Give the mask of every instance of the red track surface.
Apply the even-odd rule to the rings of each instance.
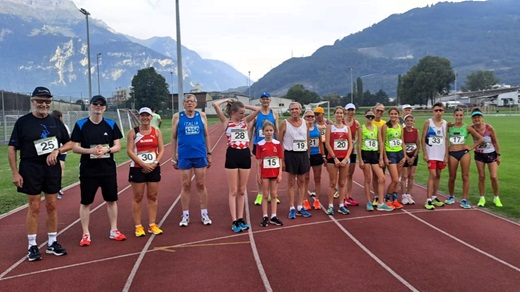
[[[224,171],[225,140],[221,124],[210,128],[210,136],[214,147],[213,165],[208,171],[209,213],[214,225],[204,227],[200,222],[200,210],[197,196],[194,191],[191,202],[191,221],[188,227],[178,227],[181,214],[179,173],[170,166],[170,146],[162,163],[162,181],[160,186],[158,220],[165,234],[135,238],[131,209],[132,193],[127,181],[128,165],[119,166],[119,229],[129,237],[124,243],[108,240],[109,227],[106,210],[99,192],[93,205],[90,226],[92,246],[80,248],[81,229],[78,218],[79,200],[79,186],[75,185],[67,189],[63,199],[59,203],[59,240],[69,251],[69,255],[57,257],[43,253],[43,261],[27,262],[25,255],[27,240],[25,234],[25,208],[0,216],[0,290],[83,291],[98,289],[105,291],[205,291],[286,291],[303,289],[311,291],[329,290],[378,291],[517,291],[520,284],[520,225],[478,209],[464,210],[455,205],[428,211],[422,207],[426,191],[418,186],[414,195],[417,205],[392,212],[368,212],[364,210],[365,201],[360,183],[354,186],[354,196],[362,202],[361,206],[351,208],[351,215],[328,216],[322,211],[312,211],[312,218],[287,219],[288,210],[286,180],[280,186],[280,203],[278,213],[285,225],[280,227],[270,225],[265,228],[259,226],[262,216],[261,208],[252,204],[257,192],[253,174],[249,179],[246,219],[251,225],[249,232],[232,233],[227,196],[227,184]],[[42,208],[38,240],[41,245],[47,238],[45,228],[45,212]],[[362,172],[356,169],[355,182],[362,183]],[[328,176],[324,170],[322,188],[326,191]],[[147,223],[145,210],[142,223]]]

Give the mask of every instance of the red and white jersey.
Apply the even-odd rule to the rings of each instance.
[[[249,147],[248,127],[246,122],[243,120],[240,121],[240,123],[236,124],[229,119],[228,125],[226,129],[227,142],[228,146],[237,149],[244,149]]]
[[[333,154],[340,159],[342,159],[346,157],[350,145],[348,145],[348,137],[349,127],[343,124],[341,128],[338,128],[336,124],[331,125],[330,141],[330,145],[333,150]],[[331,159],[332,157],[332,153],[328,153],[328,158]]]
[[[135,135],[134,144],[134,152],[143,162],[147,163],[151,163],[157,159],[158,151],[157,152],[158,143],[158,139],[156,133],[155,127],[151,127],[151,132],[145,136],[141,133],[136,131]],[[140,168],[141,166],[133,161],[131,161],[130,167]]]
[[[268,142],[264,139],[259,142],[256,147],[256,157],[259,161],[261,168],[261,178],[274,178],[278,176],[280,172],[281,165],[281,161],[283,158],[283,149],[282,145],[279,141],[274,139],[270,142]]]

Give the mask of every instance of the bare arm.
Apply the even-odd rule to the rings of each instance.
[[[223,103],[228,103],[232,101],[232,99],[221,99],[214,102],[213,101],[213,106],[216,112],[216,113],[220,120],[223,125],[224,123],[225,127],[228,123],[228,120],[224,114],[223,113],[220,107]]]
[[[206,154],[208,165],[208,169],[211,165],[212,160],[211,147],[212,149],[208,133],[207,123],[208,125],[208,123],[206,114],[201,112],[201,117],[203,121],[204,127],[204,137],[205,141],[206,149],[207,154]]]
[[[466,126],[467,131],[471,134],[474,139],[474,144],[467,150],[473,150],[479,146],[483,141],[483,137],[472,127],[468,126]]]
[[[23,185],[23,179],[19,173],[18,169],[17,160],[17,151],[15,147],[13,146],[8,146],[8,159],[12,174],[12,180],[13,184],[18,187],[22,187]]]
[[[249,123],[255,119],[259,113],[260,113],[261,109],[260,107],[246,105],[245,108],[254,111],[251,113],[246,117],[245,118],[246,123]]]
[[[172,148],[172,155],[171,159],[174,167],[177,168],[178,154],[177,155],[178,145],[178,129],[179,115],[177,112],[172,118],[172,140],[171,144]]]
[[[427,151],[426,152],[427,147],[426,142],[426,136],[428,131],[429,125],[429,120],[426,120],[424,125],[421,137],[421,143],[423,151],[423,157],[424,161],[428,162]]]

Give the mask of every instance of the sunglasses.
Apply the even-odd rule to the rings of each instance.
[[[307,118],[315,118],[315,116],[314,115],[310,116],[312,115],[308,115],[304,117]]]
[[[52,100],[53,99],[31,99],[34,101],[39,104],[43,104],[43,103],[47,104],[51,104]]]
[[[93,106],[105,106],[105,104],[101,103],[99,103],[95,102],[97,103],[92,103]]]
[[[382,113],[383,112],[385,111],[383,110],[377,109],[374,111]]]
[[[436,109],[433,111],[438,112],[444,112],[444,109]]]
[[[366,115],[365,117],[368,119],[373,119],[376,117],[373,115]]]

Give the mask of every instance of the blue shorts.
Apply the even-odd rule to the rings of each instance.
[[[389,164],[398,164],[404,157],[404,151],[400,150],[402,151],[394,152],[387,152],[387,156],[388,158]]]
[[[208,166],[207,158],[205,157],[200,157],[198,158],[179,158],[178,163],[178,168],[182,170],[186,170],[194,168],[203,168]]]

